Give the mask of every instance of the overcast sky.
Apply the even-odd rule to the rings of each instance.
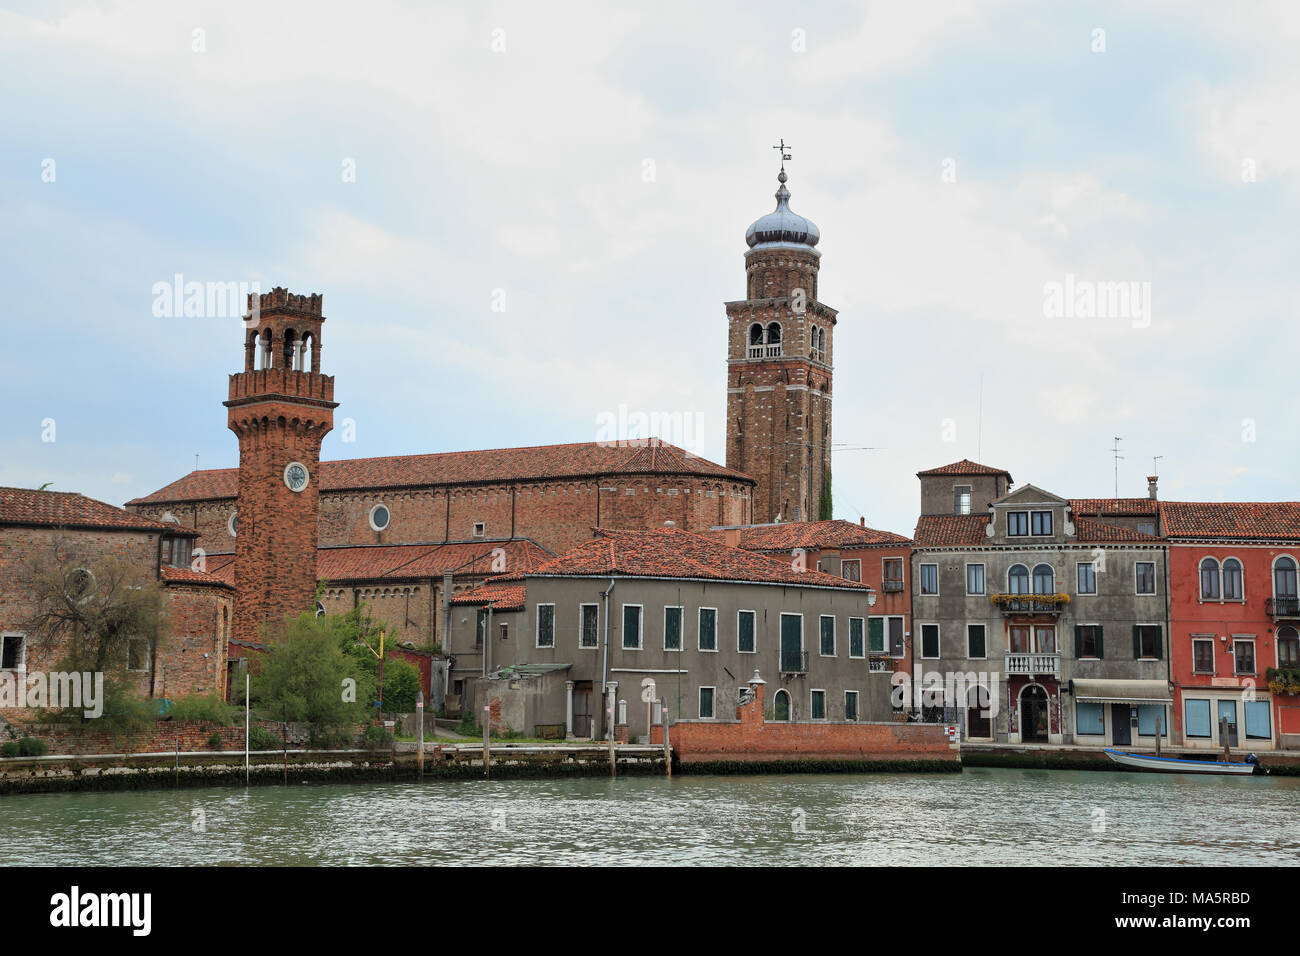
[[[1296,499],[1300,202],[1300,4],[963,3],[505,4],[8,3],[0,15],[0,280],[7,297],[0,367],[0,484],[75,490],[118,504],[200,467],[237,465],[237,443],[225,426],[226,375],[243,367],[237,318],[157,316],[155,284],[185,281],[257,283],[325,294],[323,371],[336,376],[336,431],[325,440],[325,459],[597,440],[603,421],[619,412],[668,415],[668,439],[724,461],[725,301],[744,297],[744,229],[774,205],[777,139],[792,143],[791,206],[821,227],[821,299],[840,311],[835,344],[835,515],[910,534],[920,503],[915,471],[970,456],[1066,497],[1113,493],[1112,438],[1121,436],[1120,494],[1141,495],[1157,454],[1163,498]],[[1052,314],[1050,288],[1136,282],[1126,314]]]

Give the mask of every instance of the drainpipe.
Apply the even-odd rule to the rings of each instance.
[[[608,588],[601,593],[604,603],[604,643],[602,667],[602,677],[601,698],[606,706],[612,706],[608,699],[607,683],[609,646],[609,596],[615,585],[615,580],[612,576]],[[614,715],[610,712],[607,719],[609,725],[606,730],[612,727]]]
[[[492,630],[492,606],[493,602],[489,601],[486,606],[487,613],[483,637],[482,664],[482,676],[486,678],[488,674],[488,664]]]

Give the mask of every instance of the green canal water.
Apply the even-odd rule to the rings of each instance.
[[[989,865],[1060,864],[1293,864],[1300,849],[1300,777],[1222,778],[1040,770],[968,769],[959,774],[926,774],[651,777],[429,782],[424,784],[303,785],[9,796],[0,798],[0,865],[142,865],[599,864]]]

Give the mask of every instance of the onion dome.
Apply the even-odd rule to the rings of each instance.
[[[820,239],[819,229],[812,221],[793,212],[789,207],[790,193],[786,187],[787,175],[783,168],[777,177],[780,185],[775,195],[777,202],[775,210],[752,223],[746,231],[746,242],[750,249],[760,245],[775,244],[792,244],[815,247]]]

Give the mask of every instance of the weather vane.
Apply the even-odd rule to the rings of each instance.
[[[793,147],[784,143],[783,137],[782,139],[781,137],[780,144],[772,147],[779,150],[781,155],[781,171],[784,172],[784,161],[791,160],[791,154],[786,151]]]

